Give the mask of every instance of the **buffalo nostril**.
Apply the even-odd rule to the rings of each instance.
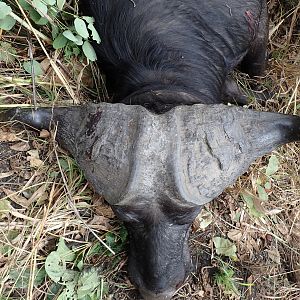
[[[141,289],[140,292],[143,297],[143,299],[148,300],[170,300],[174,294],[176,290],[171,290],[160,293],[155,293],[147,290]]]

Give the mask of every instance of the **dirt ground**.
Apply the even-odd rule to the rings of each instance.
[[[95,265],[106,286],[102,299],[141,299],[138,293],[127,277],[126,268],[127,258],[126,254],[127,244],[123,227],[104,200],[95,194],[74,162],[63,149],[59,148],[53,138],[54,132],[30,130],[23,125],[8,122],[0,124],[0,299],[57,299],[63,287],[55,285],[49,277],[44,275],[39,282],[35,281],[36,270],[43,270],[48,253],[55,250],[60,236],[70,248],[77,248],[85,269]],[[190,246],[195,269],[173,299],[256,299],[300,299],[300,144],[294,143],[280,148],[253,163],[247,172],[213,202],[206,205],[191,228]],[[269,91],[271,98],[262,105],[254,101],[249,107],[254,109],[300,115],[300,1],[273,1],[269,2],[270,19],[269,65],[265,77],[257,79],[258,84]],[[2,41],[15,43],[18,55],[18,61],[10,65],[1,64],[0,75],[0,103],[2,108],[11,104],[20,106],[32,102],[32,85],[29,76],[22,71],[20,64],[27,56],[28,45],[26,35],[21,30],[15,35],[0,35]],[[64,61],[60,53],[49,48],[50,57],[59,57],[62,70],[69,75],[69,87],[80,102],[98,97],[105,100],[106,91],[97,68],[69,60]],[[36,85],[37,99],[39,104],[49,103],[50,98],[56,105],[73,103],[65,87],[60,82],[52,69]],[[213,240],[216,236],[224,238],[236,247],[236,260],[217,252]],[[117,254],[113,255],[103,248],[91,232],[91,228],[102,239],[110,244]],[[279,166],[272,175],[268,176],[267,171],[272,156],[276,157]],[[248,91],[250,79],[241,74],[237,74],[237,80]],[[35,56],[45,63],[45,55],[34,40]],[[90,78],[98,78],[92,84]],[[244,197],[250,195],[250,203]],[[84,72],[79,71],[83,66]]]

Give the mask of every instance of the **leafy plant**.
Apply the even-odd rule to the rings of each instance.
[[[49,294],[51,293],[54,297],[48,297],[49,300],[53,299],[66,300],[74,299],[79,300],[96,300],[108,293],[108,288],[102,277],[94,267],[86,270],[78,270],[77,271],[73,263],[69,268],[69,264],[74,262],[76,257],[76,252],[68,248],[61,237],[60,239],[56,251],[52,251],[48,256],[45,263],[45,270],[47,274],[55,283],[50,288]]]
[[[27,288],[31,279],[31,275],[32,271],[28,268],[19,268],[15,269],[11,269],[9,273],[9,279],[13,281],[14,283],[15,288]],[[45,279],[46,273],[44,268],[39,268],[41,269],[36,269],[34,273],[34,285],[37,286],[43,283],[44,279]]]
[[[255,185],[256,183],[256,189],[257,195],[253,194],[249,191],[245,191],[241,192],[241,196],[247,206],[250,215],[254,217],[260,218],[264,216],[265,212],[263,208],[261,203],[268,201],[269,197],[269,193],[272,187],[271,180],[273,178],[275,178],[275,175],[279,168],[279,160],[275,155],[271,155],[269,159],[268,164],[262,177],[257,179]]]
[[[128,234],[126,229],[123,225],[120,230],[118,235],[114,233],[110,232],[106,233],[105,237],[106,243],[113,251],[117,254],[124,250],[125,244],[126,246],[127,238]],[[111,253],[107,254],[110,255],[111,255]]]
[[[235,274],[234,270],[229,265],[222,262],[218,269],[217,273],[214,275],[214,279],[217,285],[224,290],[224,293],[229,295],[236,296],[240,296],[240,293],[237,286],[239,284],[234,276]]]
[[[94,26],[94,18],[85,16],[80,17],[69,12],[64,11],[65,0],[34,0],[30,1],[22,0],[18,1],[19,6],[16,7],[8,5],[2,1],[0,1],[0,29],[7,30],[11,30],[17,22],[29,30],[32,30],[32,25],[29,25],[25,19],[18,16],[22,9],[26,14],[29,20],[36,24],[37,27],[46,25],[51,28],[52,39],[35,30],[35,33],[41,38],[52,45],[54,49],[64,49],[65,55],[69,56],[74,55],[79,55],[82,51],[85,57],[92,61],[96,60],[96,54],[89,40],[91,40],[99,44],[101,40]]]
[[[232,259],[233,260],[237,260],[237,258],[236,253],[237,249],[234,243],[227,239],[219,237],[214,237],[213,240],[216,251],[217,254],[226,256]]]
[[[0,4],[0,29],[7,30],[11,30],[15,24],[16,22],[16,20],[11,16],[12,10],[10,6],[9,6],[5,3],[1,1]]]

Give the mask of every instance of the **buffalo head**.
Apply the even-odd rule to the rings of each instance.
[[[179,106],[161,115],[154,114],[140,106],[102,103],[88,106],[51,109],[39,109],[34,112],[27,110],[17,110],[6,112],[0,116],[0,120],[13,118],[39,128],[48,127],[51,121],[58,125],[57,138],[59,143],[72,154],[96,192],[103,195],[112,206],[117,216],[124,221],[129,233],[130,246],[129,253],[129,275],[141,292],[145,299],[170,299],[190,271],[190,257],[187,243],[190,225],[203,205],[216,197],[240,175],[244,172],[255,159],[284,143],[300,140],[300,117],[256,111],[222,105],[207,105]]]

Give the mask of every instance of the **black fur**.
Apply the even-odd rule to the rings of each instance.
[[[102,39],[101,44],[96,46],[96,50],[100,64],[107,76],[107,82],[110,88],[114,93],[113,101],[131,104],[140,104],[157,112],[162,112],[169,109],[175,105],[199,103],[209,104],[222,102],[222,94],[226,78],[229,72],[241,61],[243,57],[253,49],[252,56],[248,56],[249,66],[257,57],[257,52],[264,54],[255,62],[261,66],[257,73],[261,73],[264,68],[267,18],[264,1],[259,0],[251,1],[232,0],[228,2],[221,0],[208,1],[190,0],[137,0],[133,2],[129,0],[85,0],[82,5],[85,13],[95,16],[96,27]],[[184,97],[177,92],[185,92],[190,97]],[[255,75],[255,71],[248,67],[248,71]],[[160,97],[156,97],[158,90]]]

